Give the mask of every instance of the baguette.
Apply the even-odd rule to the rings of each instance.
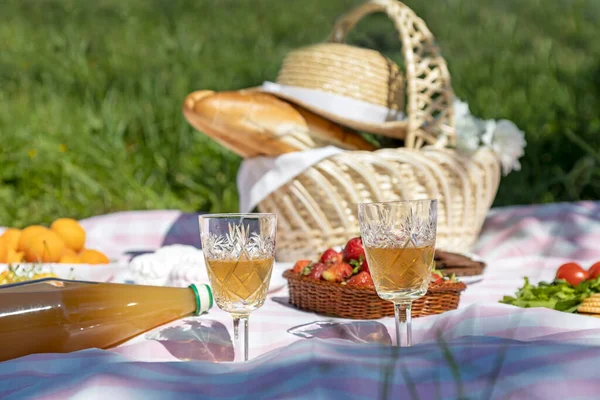
[[[291,152],[321,147],[332,144],[345,149],[373,150],[373,146],[360,136],[299,107],[290,104],[272,95],[250,90],[242,91],[214,93],[207,91],[194,92],[185,99],[183,112],[186,118],[194,127],[216,140],[221,144],[245,158],[261,155],[268,156],[275,156]]]
[[[343,149],[352,150],[359,150],[372,151],[377,148],[361,136],[335,123],[321,117],[298,105],[293,105],[294,109],[304,118],[309,129],[309,133],[315,142],[321,147],[328,145],[334,145]]]
[[[195,112],[196,104],[200,102],[203,98],[207,97],[215,93],[214,91],[204,90],[194,92],[188,95],[184,102],[183,113],[187,121],[196,129],[206,134],[222,146],[234,152],[242,157],[247,158],[257,156],[261,153],[247,146],[242,138],[232,135],[228,135],[216,129],[199,114]]]

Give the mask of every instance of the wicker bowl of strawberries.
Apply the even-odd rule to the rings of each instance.
[[[290,304],[302,309],[330,316],[353,319],[375,319],[394,315],[393,303],[382,299],[378,296],[370,273],[361,239],[361,237],[350,239],[341,252],[328,248],[316,263],[310,260],[301,260],[296,263],[293,269],[287,270],[283,275],[288,281]],[[427,294],[413,302],[412,311],[413,318],[441,313],[457,308],[461,292],[466,288],[465,284],[433,270]]]

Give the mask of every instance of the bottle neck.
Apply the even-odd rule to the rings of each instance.
[[[195,298],[196,308],[193,314],[197,316],[203,313],[208,311],[213,305],[213,296],[212,291],[208,285],[204,284],[192,284],[188,287],[193,291]]]

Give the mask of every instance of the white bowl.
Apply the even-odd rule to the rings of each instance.
[[[87,281],[100,282],[112,282],[116,275],[125,269],[123,265],[116,263],[92,265],[88,264],[64,264],[50,263],[40,264],[20,263],[13,265],[25,269],[34,269],[42,273],[53,273],[59,278],[63,279]],[[8,269],[9,265],[0,263],[0,273]]]

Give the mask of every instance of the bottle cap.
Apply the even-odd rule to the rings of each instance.
[[[205,284],[192,284],[188,287],[193,290],[195,296],[196,304],[196,309],[193,315],[199,315],[208,311],[213,305],[213,296],[211,288]]]

